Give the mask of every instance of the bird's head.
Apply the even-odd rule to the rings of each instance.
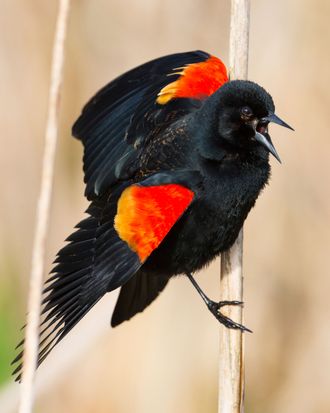
[[[252,81],[234,80],[223,85],[218,92],[218,129],[220,136],[234,150],[254,151],[259,149],[264,148],[274,156],[279,162],[280,159],[273,145],[268,132],[268,126],[271,121],[285,127],[293,129],[283,121],[274,113],[275,109],[274,103],[272,97],[261,87]]]

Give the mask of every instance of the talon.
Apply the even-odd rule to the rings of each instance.
[[[245,302],[239,301],[234,300],[232,301],[221,301],[218,303],[219,307],[220,308],[224,306],[231,305],[242,305],[243,307],[244,303]]]
[[[216,315],[217,320],[228,328],[235,329],[237,329],[243,332],[248,332],[252,333],[252,330],[251,330],[243,325],[235,322],[231,319],[218,312],[218,318]]]
[[[221,301],[218,303],[210,300],[207,304],[209,309],[218,321],[222,324],[228,328],[235,329],[237,329],[243,332],[248,332],[252,333],[252,331],[248,328],[241,324],[234,322],[233,320],[226,316],[222,314],[219,310],[221,307],[229,305],[243,305],[243,302],[239,301]]]
[[[225,316],[219,311],[221,307],[229,305],[243,305],[243,302],[235,300],[231,301],[224,301],[216,302],[208,298],[198,285],[193,276],[188,271],[186,274],[200,295],[210,311],[214,315],[217,320],[228,328],[237,329],[241,330],[243,332],[247,331],[252,333],[252,331],[244,326],[240,324],[235,322],[228,317]]]

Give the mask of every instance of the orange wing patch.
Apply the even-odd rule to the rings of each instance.
[[[174,184],[165,184],[167,185],[145,187],[137,185],[132,185],[124,190],[119,200],[117,211],[114,222],[114,226],[120,238],[126,242],[132,250],[138,254],[141,262],[145,261],[152,251],[156,249],[169,231],[191,202],[194,196],[192,191],[180,185]]]
[[[185,67],[173,69],[175,74],[180,74],[181,76],[175,81],[165,86],[158,94],[157,103],[162,105],[168,103],[171,99],[180,97],[185,98],[192,98],[201,99],[212,94],[221,86],[228,81],[227,71],[223,62],[215,56],[210,56],[206,61],[187,65]]]

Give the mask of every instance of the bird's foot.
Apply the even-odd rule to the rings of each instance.
[[[219,322],[228,328],[235,329],[237,329],[243,332],[247,331],[252,333],[252,331],[246,327],[241,324],[235,322],[231,319],[220,312],[220,308],[230,305],[243,305],[243,302],[239,301],[223,301],[217,302],[210,300],[206,303],[208,307],[211,312]]]

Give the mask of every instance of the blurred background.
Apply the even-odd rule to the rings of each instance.
[[[330,411],[330,310],[329,299],[330,191],[329,179],[330,145],[328,126],[330,99],[329,64],[330,2],[326,0],[254,0],[251,5],[249,78],[264,86],[273,96],[279,116],[295,128],[294,133],[274,125],[270,133],[284,164],[274,162],[271,182],[258,201],[245,226],[244,266],[245,282],[245,322],[255,333],[246,335],[246,413],[325,413]],[[36,412],[87,413],[150,413],[209,413],[217,411],[218,325],[187,280],[183,278],[174,279],[153,305],[142,314],[112,331],[109,326],[111,309],[116,296],[108,295],[51,354],[38,372]],[[51,219],[47,242],[47,273],[56,253],[75,224],[82,219],[87,203],[83,196],[81,144],[70,137],[70,128],[87,99],[112,78],[133,67],[155,57],[174,52],[201,49],[217,55],[228,64],[228,45],[230,2],[223,0],[92,0],[75,0],[72,4],[67,42],[64,85],[62,96],[60,135],[57,154]],[[24,322],[37,196],[39,189],[52,46],[58,1],[1,0],[0,21],[0,120],[2,127],[0,161],[1,190],[0,277],[0,412],[5,413],[15,411],[19,385],[11,382],[9,361],[14,357],[14,347],[21,336],[19,329]],[[219,262],[215,263],[197,277],[199,282],[212,297],[219,297]]]

